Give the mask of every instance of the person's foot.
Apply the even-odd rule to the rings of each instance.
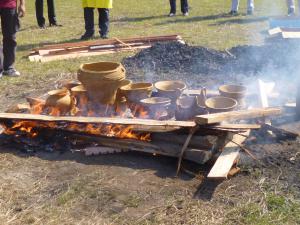
[[[38,26],[40,27],[38,28],[42,29],[46,29],[46,28],[45,24],[43,24]]]
[[[237,16],[238,14],[238,12],[237,11],[233,11],[233,10],[229,12],[229,15],[233,16]]]
[[[92,33],[87,33],[87,32],[83,34],[80,39],[83,40],[88,40],[93,38],[94,36],[94,34]]]
[[[106,34],[102,34],[99,36],[103,39],[108,39],[108,35]]]
[[[57,23],[58,22],[56,22],[52,23],[49,24],[51,28],[53,26],[58,27],[62,27],[62,25]]]
[[[248,10],[247,13],[247,15],[253,15],[254,11],[252,10]]]
[[[15,77],[19,77],[21,75],[20,72],[15,69],[8,69],[10,70],[6,70],[2,72],[3,77],[4,76]]]
[[[183,16],[188,16],[189,14],[190,13],[187,12],[183,13]]]
[[[2,73],[4,72],[0,71],[0,80],[2,77]]]
[[[295,9],[294,8],[290,8],[288,11],[288,16],[295,16]]]
[[[171,13],[167,16],[172,17],[173,17],[177,14],[174,13]]]

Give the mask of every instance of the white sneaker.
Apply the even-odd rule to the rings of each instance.
[[[174,13],[171,13],[170,12],[169,17],[173,17],[177,14]]]
[[[189,14],[190,13],[187,12],[183,13],[183,16],[188,16]]]

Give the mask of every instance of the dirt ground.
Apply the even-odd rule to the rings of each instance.
[[[208,171],[207,167],[184,162],[183,166],[198,175],[196,177],[182,172],[179,178],[175,178],[177,160],[169,158],[129,152],[116,154],[87,157],[81,153],[63,152],[48,153],[42,150],[31,154],[22,152],[22,146],[17,149],[0,146],[0,220],[2,224],[133,224],[300,224],[300,144],[299,140],[280,142],[256,132],[245,145],[257,156],[258,160],[253,160],[246,153],[241,153],[241,173],[231,179],[223,181],[209,181],[204,178]],[[0,98],[1,111],[4,111],[8,104],[19,102],[28,94],[35,95],[40,95],[51,88],[60,77],[52,75],[47,82],[40,81],[35,91],[29,91],[22,94],[16,93],[10,89],[5,89]],[[28,86],[20,84],[20,90],[31,90]]]

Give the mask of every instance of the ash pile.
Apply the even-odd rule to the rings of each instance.
[[[297,66],[300,62],[300,47],[299,43],[283,42],[277,42],[267,43],[261,46],[238,46],[222,51],[196,46],[192,46],[176,42],[170,42],[166,43],[158,43],[148,49],[143,50],[134,56],[124,59],[122,62],[131,76],[129,78],[135,80],[144,79],[152,82],[163,79],[184,80],[190,87],[197,87],[200,85],[205,85],[209,87],[216,84],[230,83],[241,83],[250,77],[253,78],[269,76],[273,80],[281,76],[284,77],[290,74],[297,74],[298,69]]]

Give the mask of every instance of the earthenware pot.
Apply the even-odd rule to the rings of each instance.
[[[74,87],[81,85],[81,82],[77,80],[74,80],[69,79],[65,80],[62,80],[59,82],[62,88],[68,88],[66,89],[70,90]]]
[[[154,85],[158,92],[158,95],[162,97],[170,98],[173,102],[176,102],[177,99],[182,93],[186,88],[186,84],[184,82],[180,81],[158,81],[160,82],[156,82],[155,85]]]
[[[232,98],[238,101],[238,103],[242,103],[247,91],[247,88],[245,86],[239,85],[223,85],[219,87],[219,91],[220,95],[225,97]]]
[[[128,82],[123,80],[125,80],[125,75],[126,71],[123,66],[119,63],[113,62],[99,62],[95,63],[82,64],[78,72],[78,80],[83,84],[87,91],[89,96],[90,100],[98,104],[114,104],[116,97],[117,90],[121,87],[128,84]]]
[[[207,108],[210,113],[215,113],[232,111],[238,106],[238,102],[234,99],[226,97],[220,96],[216,96],[218,97],[213,97],[206,100],[205,104]]]
[[[125,97],[128,102],[134,103],[138,103],[143,99],[151,97],[152,92],[153,88],[153,84],[151,83],[132,83],[128,85],[126,85],[120,88],[120,94]]]
[[[57,90],[49,91],[48,94],[49,95],[47,99],[46,100],[45,106],[48,107],[52,107],[56,108],[61,112],[65,113],[69,111],[71,109],[72,105],[72,100],[70,94],[70,92],[66,89],[59,89]]]
[[[159,97],[152,97],[150,98],[142,99],[140,102],[141,105],[145,107],[145,108],[149,113],[151,118],[154,119],[159,119],[155,117],[160,113],[166,113],[165,117],[168,116],[172,117],[173,115],[174,117],[174,111],[171,106],[171,99],[167,98]]]
[[[196,97],[194,96],[182,96],[178,98],[176,102],[177,108],[176,106],[175,116],[176,120],[188,120],[193,119],[193,118],[196,114]]]

